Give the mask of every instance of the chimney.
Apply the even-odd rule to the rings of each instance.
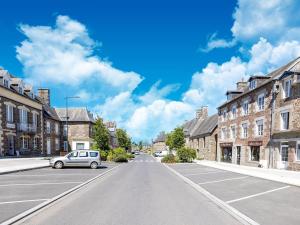
[[[39,88],[41,89],[38,89],[38,95],[41,99],[43,103],[49,105],[50,107],[50,89],[43,88]]]
[[[206,119],[208,116],[208,106],[202,106],[201,108],[196,111],[196,118],[202,120]]]
[[[240,81],[236,83],[237,87],[237,90],[240,91],[244,91],[248,86],[248,82],[241,80],[243,81]]]

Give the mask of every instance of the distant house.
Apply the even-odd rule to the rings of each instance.
[[[92,137],[93,135],[93,128],[95,121],[93,115],[90,111],[85,108],[68,108],[68,127],[66,124],[67,113],[66,108],[54,108],[61,121],[63,122],[64,148],[65,149],[67,148],[66,143],[67,145],[66,138],[68,132],[68,139],[71,150],[78,150],[89,149],[92,147],[93,141]]]
[[[204,106],[196,111],[196,117],[191,120],[184,123],[182,127],[184,131],[186,144],[185,142],[186,147],[189,147],[195,149],[197,153],[197,157],[208,160],[216,160],[217,154],[217,135],[218,115],[216,114],[208,117],[208,107]]]
[[[166,136],[164,132],[161,132],[153,142],[153,152],[158,152],[162,151],[167,150],[166,141]]]

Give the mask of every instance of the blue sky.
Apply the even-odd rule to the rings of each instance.
[[[82,99],[71,102],[72,106],[85,106],[106,119],[116,120],[120,126],[126,128],[135,140],[151,139],[161,130],[168,131],[184,121],[194,116],[194,111],[202,105],[208,105],[211,114],[216,112],[216,107],[223,101],[226,89],[233,88],[236,81],[255,73],[265,73],[300,55],[299,39],[300,19],[291,16],[300,12],[299,2],[290,0],[271,0],[267,2],[242,0],[236,1],[110,1],[86,1],[79,3],[72,1],[44,1],[40,4],[35,1],[10,1],[1,4],[0,25],[1,30],[0,55],[0,65],[15,75],[23,77],[37,87],[41,86],[51,88],[53,106],[64,107],[64,95],[80,95]]]

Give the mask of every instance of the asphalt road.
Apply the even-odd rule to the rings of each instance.
[[[300,206],[299,202],[300,198],[300,188],[282,183],[275,182],[222,170],[217,169],[196,164],[175,164],[169,166],[178,172],[221,200],[225,202],[256,222],[262,225],[280,225],[284,224],[293,225],[300,225]]]
[[[25,211],[37,205],[62,193],[102,173],[117,165],[114,164],[109,164],[105,163],[99,168],[95,170],[87,168],[69,168],[60,170],[49,168],[39,169],[9,174],[0,175],[0,223]]]
[[[193,188],[176,175],[161,164],[157,162],[150,155],[139,155],[133,162],[120,166],[102,178],[93,182],[76,192],[70,195],[37,213],[37,214],[21,223],[33,225],[39,224],[48,225],[83,225],[87,224],[92,225],[202,225],[212,225],[216,224],[231,225],[240,224],[239,222],[214,203]]]

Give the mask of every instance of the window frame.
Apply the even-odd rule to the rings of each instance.
[[[295,157],[295,161],[300,162],[300,141],[297,141],[296,144],[296,148],[295,155],[296,153]],[[297,155],[298,156],[299,153],[299,159],[298,159]]]
[[[260,160],[260,147],[258,146],[250,146],[250,159],[249,157],[250,161],[256,162],[259,162]],[[254,150],[258,152],[255,152],[259,154],[255,154],[255,157],[254,156]],[[255,158],[257,157],[258,155],[258,158]]]
[[[242,138],[245,138],[243,139],[248,138],[248,123],[242,123]],[[244,126],[245,125],[247,126]]]
[[[249,101],[247,100],[245,101],[243,101],[242,108],[243,114],[244,116],[249,115]],[[245,106],[247,106],[246,109],[248,110],[245,110]]]
[[[8,123],[13,123],[14,121],[14,107],[11,105],[6,105],[6,119]]]
[[[284,111],[280,112],[280,129],[283,130],[289,130],[289,127],[290,115],[289,111]],[[283,116],[285,114],[287,114],[286,121],[287,119],[286,124],[286,129],[284,126],[284,121],[285,123]]]
[[[257,120],[256,121],[256,135],[259,136],[263,136],[264,134],[264,119],[259,119]],[[261,130],[259,129],[262,128]]]
[[[261,94],[257,96],[257,111],[263,111],[265,108],[265,94]],[[259,100],[262,99],[262,102]],[[261,103],[263,104],[260,104]]]
[[[292,82],[290,78],[289,80],[287,80],[283,81],[283,97],[284,99],[287,98],[291,97],[291,88],[292,84],[291,86]],[[287,90],[286,84],[290,84],[288,86],[288,88]]]

